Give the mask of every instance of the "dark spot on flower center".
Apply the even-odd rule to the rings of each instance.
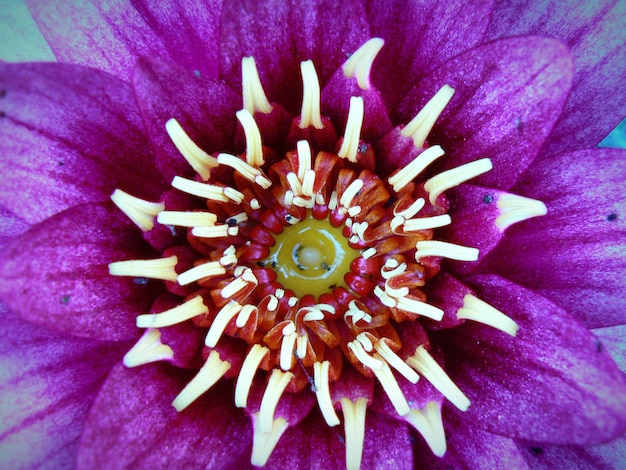
[[[483,197],[483,202],[487,204],[489,204],[493,202],[493,196],[489,194],[488,194]]]
[[[64,305],[68,305],[70,300],[70,296],[68,295],[63,295],[61,299],[61,303]]]
[[[533,454],[537,456],[542,455],[544,451],[542,448],[538,447],[531,447],[531,449],[530,449]]]
[[[147,285],[149,281],[147,278],[143,277],[138,277],[133,279],[133,282],[138,285]]]

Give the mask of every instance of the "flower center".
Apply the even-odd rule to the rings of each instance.
[[[270,255],[259,265],[271,267],[276,273],[278,282],[287,289],[292,290],[299,298],[309,293],[317,299],[323,294],[331,291],[338,286],[346,286],[344,282],[344,275],[350,271],[350,262],[359,256],[359,252],[351,247],[339,228],[331,226],[327,220],[317,220],[310,214],[306,219],[292,226],[286,228],[283,233],[275,236],[276,245],[270,250]]]
[[[177,191],[202,202],[207,209],[188,211],[168,211],[163,203],[145,202],[117,189],[111,199],[145,232],[159,224],[187,229],[187,244],[168,248],[161,259],[119,261],[109,265],[110,274],[162,280],[168,292],[182,297],[179,306],[137,316],[137,326],[147,331],[123,361],[130,367],[158,360],[181,361],[176,341],[166,342],[160,332],[184,323],[204,332],[204,365],[172,403],[181,412],[222,377],[236,377],[234,404],[249,411],[254,425],[252,464],[263,466],[296,413],[280,411],[281,404],[290,403],[301,393],[313,393],[327,425],[339,425],[338,409],[343,414],[347,468],[359,468],[362,451],[366,410],[374,399],[373,380],[379,384],[396,414],[418,430],[438,456],[445,452],[445,437],[441,419],[441,401],[407,400],[407,388],[423,377],[461,411],[471,404],[433,356],[427,330],[432,324],[455,325],[467,320],[482,322],[515,336],[518,325],[504,314],[467,292],[455,308],[430,303],[422,287],[438,275],[442,258],[475,262],[478,249],[435,240],[436,229],[452,224],[444,192],[492,169],[489,159],[481,159],[425,179],[422,175],[431,163],[445,155],[441,146],[424,144],[431,128],[455,92],[445,85],[408,125],[393,130],[387,136],[411,147],[412,161],[383,180],[373,172],[374,149],[361,139],[365,108],[363,97],[352,97],[342,140],[337,138],[331,119],[320,114],[320,87],[311,61],[301,63],[304,88],[301,116],[294,118],[286,141],[296,147],[270,165],[265,163],[268,149],[262,145],[263,130],[257,126],[255,115],[270,123],[280,114],[264,94],[253,58],[245,58],[242,63],[244,108],[236,114],[247,139],[243,155],[209,154],[197,147],[174,118],[165,125],[174,144],[198,175],[194,180],[176,176],[171,184]],[[344,64],[342,81],[352,81],[364,90],[370,88],[369,69],[383,42],[373,38]],[[542,203],[521,198],[502,197],[497,202],[502,211],[495,224],[499,228],[546,212]],[[229,168],[231,176],[215,180],[211,174],[216,167]]]

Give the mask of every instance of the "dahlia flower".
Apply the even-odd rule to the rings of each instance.
[[[607,2],[591,6],[544,2],[527,4],[379,2],[132,2],[31,2],[31,11],[60,63],[1,64],[0,93],[2,257],[0,261],[3,342],[1,463],[13,467],[121,468],[166,467],[244,468],[248,466],[323,468],[525,468],[620,465],[626,428],[626,379],[608,350],[619,356],[625,303],[624,150],[593,148],[624,116],[625,2]]]

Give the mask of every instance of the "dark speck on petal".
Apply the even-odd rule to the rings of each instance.
[[[617,218],[617,214],[613,213],[611,213],[606,217],[607,221],[615,221]]]
[[[539,447],[531,447],[531,452],[535,455],[542,455],[543,453],[543,449]]]
[[[138,277],[133,279],[133,282],[138,285],[147,285],[148,283],[148,279],[143,277]]]
[[[598,339],[597,338],[595,344],[597,352],[602,352],[603,348],[603,346],[602,342]]]
[[[61,303],[65,305],[68,305],[70,300],[70,296],[68,295],[64,295],[61,299]]]
[[[487,204],[489,204],[493,202],[493,196],[489,194],[488,194],[483,197],[483,202]]]

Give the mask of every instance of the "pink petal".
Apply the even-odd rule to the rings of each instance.
[[[174,0],[165,0],[157,3],[140,0],[129,2],[121,0],[108,0],[104,2],[47,2],[27,1],[31,12],[59,61],[76,63],[91,66],[114,74],[125,80],[130,81],[136,59],[143,55],[172,61],[190,70],[197,70],[209,77],[217,77],[217,42],[222,1],[212,0],[205,2],[189,2]]]
[[[286,431],[268,462],[268,468],[297,468],[318,469],[341,468],[345,467],[345,455],[346,449],[342,428],[329,428],[319,413],[314,412],[296,427]],[[363,469],[381,469],[385,468],[402,469],[413,469],[413,455],[407,426],[368,409],[366,416],[365,435],[362,465]]]
[[[389,108],[393,108],[397,103],[421,77],[440,66],[443,62],[480,43],[489,23],[492,2],[483,0],[438,2],[424,1],[391,1],[367,0],[366,6],[373,36],[382,38],[387,42],[373,65],[373,81],[383,94]]]
[[[4,306],[0,306],[0,334],[3,339],[0,345],[0,467],[5,468],[70,468],[74,466],[78,443],[89,407],[111,366],[122,357],[124,344],[117,345],[97,341],[66,337],[28,323],[8,312]]]
[[[626,430],[626,378],[593,335],[564,311],[543,297],[496,276],[472,276],[471,282],[479,297],[513,318],[521,326],[515,339],[485,326],[468,322],[463,326],[438,336],[446,353],[446,370],[472,402],[465,416],[486,430],[512,438],[555,444],[582,445],[596,444],[615,438]]]
[[[626,31],[623,26],[626,19],[626,5],[623,1],[599,0],[591,2],[579,2],[575,0],[540,1],[519,3],[498,0],[487,35],[488,39],[523,34],[534,34],[553,37],[562,40],[571,48],[576,70],[572,92],[562,117],[555,127],[542,153],[547,155],[594,146],[624,118],[626,106],[626,90],[623,85],[623,78],[626,73]]]
[[[4,151],[0,160],[0,172],[3,176],[0,185],[0,203],[16,215],[31,223],[38,222],[71,206],[86,202],[106,200],[117,187],[144,198],[157,197],[162,184],[149,151],[131,88],[116,78],[105,73],[81,67],[57,64],[0,64],[0,139]]]
[[[169,184],[175,175],[187,175],[193,172],[189,164],[175,147],[166,131],[165,124],[171,118],[177,119],[185,131],[197,145],[209,153],[226,151],[232,153],[236,127],[235,112],[241,108],[241,97],[223,83],[203,78],[172,65],[143,58],[138,62],[133,81],[134,88],[139,105],[157,160],[158,169]]]
[[[322,86],[347,57],[370,37],[364,9],[360,1],[324,2],[317,0],[289,3],[266,0],[239,0],[225,3],[223,10],[222,27],[220,38],[220,75],[237,90],[241,87],[241,59],[245,56],[254,56],[258,67],[261,80],[270,101],[281,103],[293,115],[299,114],[302,89],[300,62],[309,59],[314,61]]]
[[[515,188],[520,194],[544,201],[548,208],[548,215],[511,228],[501,244],[492,252],[478,269],[482,272],[495,272],[541,293],[572,313],[588,327],[608,326],[624,323],[626,266],[626,251],[624,244],[626,233],[626,195],[623,188],[626,180],[626,150],[606,149],[594,149],[565,154],[541,161],[532,167]]]
[[[624,372],[626,372],[626,342],[623,341],[626,336],[626,325],[617,325],[617,326],[594,329],[593,332],[601,343],[601,347],[605,348],[613,358],[620,369]]]
[[[494,434],[481,429],[469,420],[465,418],[463,413],[451,407],[444,409],[444,426],[446,434],[447,450],[444,456],[440,458],[433,454],[420,436],[415,440],[414,448],[422,468],[443,469],[471,469],[475,468],[494,469],[498,468],[522,470],[528,468],[524,458],[524,454],[517,447],[515,442],[511,439]]]
[[[472,181],[472,183],[507,190],[534,159],[559,116],[570,91],[572,76],[572,63],[567,47],[555,40],[533,37],[500,40],[481,46],[451,59],[417,84],[397,107],[396,122],[408,122],[443,85],[448,84],[457,91],[427,140],[432,144],[440,144],[447,153],[441,164],[433,166],[435,170],[450,168],[485,157],[492,159],[494,169]]]
[[[0,207],[0,249],[4,248],[12,239],[24,232],[31,226],[28,223],[13,214],[4,208]]]
[[[98,469],[111,464],[118,468],[217,468],[230,469],[249,468],[252,431],[244,414],[232,405],[232,385],[226,382],[220,383],[179,414],[170,403],[194,375],[162,364],[143,366],[129,371],[120,365],[115,367],[104,384],[90,411],[78,454],[78,467]]]
[[[524,454],[531,469],[537,470],[590,469],[622,470],[626,461],[626,438],[623,437],[609,443],[589,448],[585,448],[569,446],[543,446],[535,444],[520,445],[520,449]]]
[[[66,333],[100,339],[118,340],[136,338],[139,333],[135,326],[135,317],[150,308],[158,282],[136,283],[131,279],[111,276],[108,271],[108,264],[113,261],[157,257],[147,250],[139,231],[112,203],[79,205],[36,225],[10,243],[3,254],[0,266],[0,295],[10,308],[29,321]]]

